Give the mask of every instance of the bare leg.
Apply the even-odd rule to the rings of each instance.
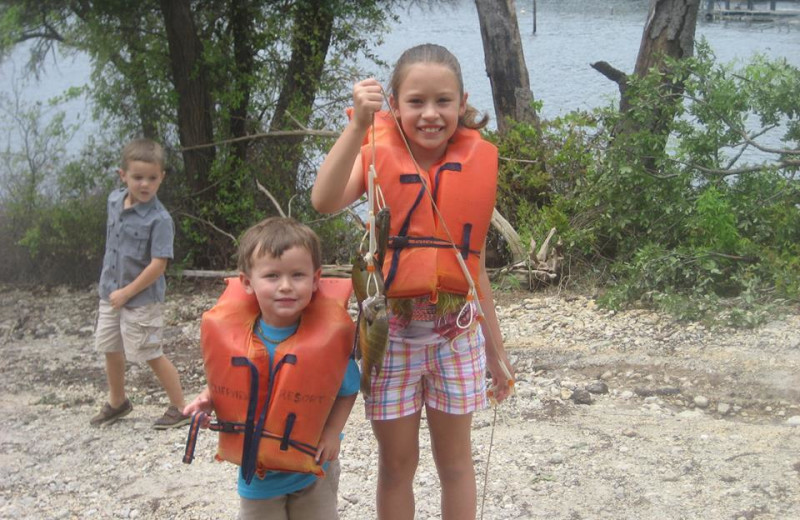
[[[184,397],[178,372],[169,359],[162,355],[161,357],[146,361],[159,380],[167,395],[171,404],[175,406],[182,411],[185,406]]]
[[[442,490],[441,504],[442,520],[459,520],[474,519],[476,514],[476,482],[471,450],[471,426],[472,414],[460,415],[447,414],[427,407],[426,412],[431,437],[433,457],[436,465]]]
[[[109,403],[113,408],[117,408],[122,405],[126,398],[125,387],[125,377],[126,361],[123,351],[116,352],[106,352],[105,357],[106,373],[109,390]]]
[[[377,490],[377,519],[382,520],[413,520],[415,512],[415,506],[413,488],[413,480],[419,460],[419,430],[421,411],[415,414],[397,419],[380,421],[372,421],[372,428],[379,445],[379,466]]]

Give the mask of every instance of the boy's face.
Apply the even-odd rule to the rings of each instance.
[[[303,310],[309,304],[314,291],[316,291],[321,273],[321,269],[315,270],[311,255],[304,247],[294,246],[284,252],[280,258],[274,258],[269,253],[259,254],[258,250],[254,254],[250,273],[240,273],[240,279],[248,294],[256,294],[263,320],[272,327],[287,327],[297,323]]]
[[[120,169],[119,173],[121,180],[125,183],[128,188],[128,195],[126,198],[126,207],[141,203],[145,203],[151,200],[157,193],[161,183],[164,179],[165,173],[159,164],[140,161],[129,161],[127,170]]]

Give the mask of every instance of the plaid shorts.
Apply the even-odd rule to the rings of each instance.
[[[433,323],[429,322],[429,330],[414,337],[391,336],[380,374],[376,376],[373,371],[371,382],[371,396],[365,399],[366,417],[371,420],[389,420],[411,415],[421,410],[423,402],[429,407],[445,413],[463,415],[487,407],[485,342],[480,326],[476,324],[466,332],[451,341],[433,332]],[[416,326],[420,322],[411,322],[417,333],[428,325]]]

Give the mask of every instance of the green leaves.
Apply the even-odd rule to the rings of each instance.
[[[502,162],[504,214],[516,215],[516,227],[539,239],[554,225],[563,242],[572,277],[594,273],[606,289],[600,303],[613,308],[644,304],[666,310],[683,319],[717,319],[737,325],[751,326],[766,318],[778,299],[799,299],[800,290],[800,186],[797,182],[800,72],[784,60],[769,60],[758,55],[745,65],[717,64],[708,44],[699,42],[695,58],[668,61],[667,73],[653,71],[648,77],[630,78],[626,94],[630,112],[622,114],[615,107],[541,123],[543,131],[518,127],[499,140],[501,155],[534,160],[530,163]],[[681,81],[685,87],[680,95],[663,87]],[[653,125],[656,119],[666,126]]]

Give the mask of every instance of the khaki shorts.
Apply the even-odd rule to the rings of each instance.
[[[238,520],[338,520],[338,488],[340,472],[340,465],[338,460],[333,460],[326,471],[326,476],[318,480],[313,484],[297,492],[264,500],[257,500],[240,498],[240,508]]]
[[[163,313],[163,304],[159,302],[139,307],[131,308],[114,309],[109,302],[101,300],[99,307],[97,325],[95,333],[95,347],[97,351],[107,353],[123,351],[127,360],[133,362],[141,362],[155,359],[163,355],[162,342],[164,324]]]

